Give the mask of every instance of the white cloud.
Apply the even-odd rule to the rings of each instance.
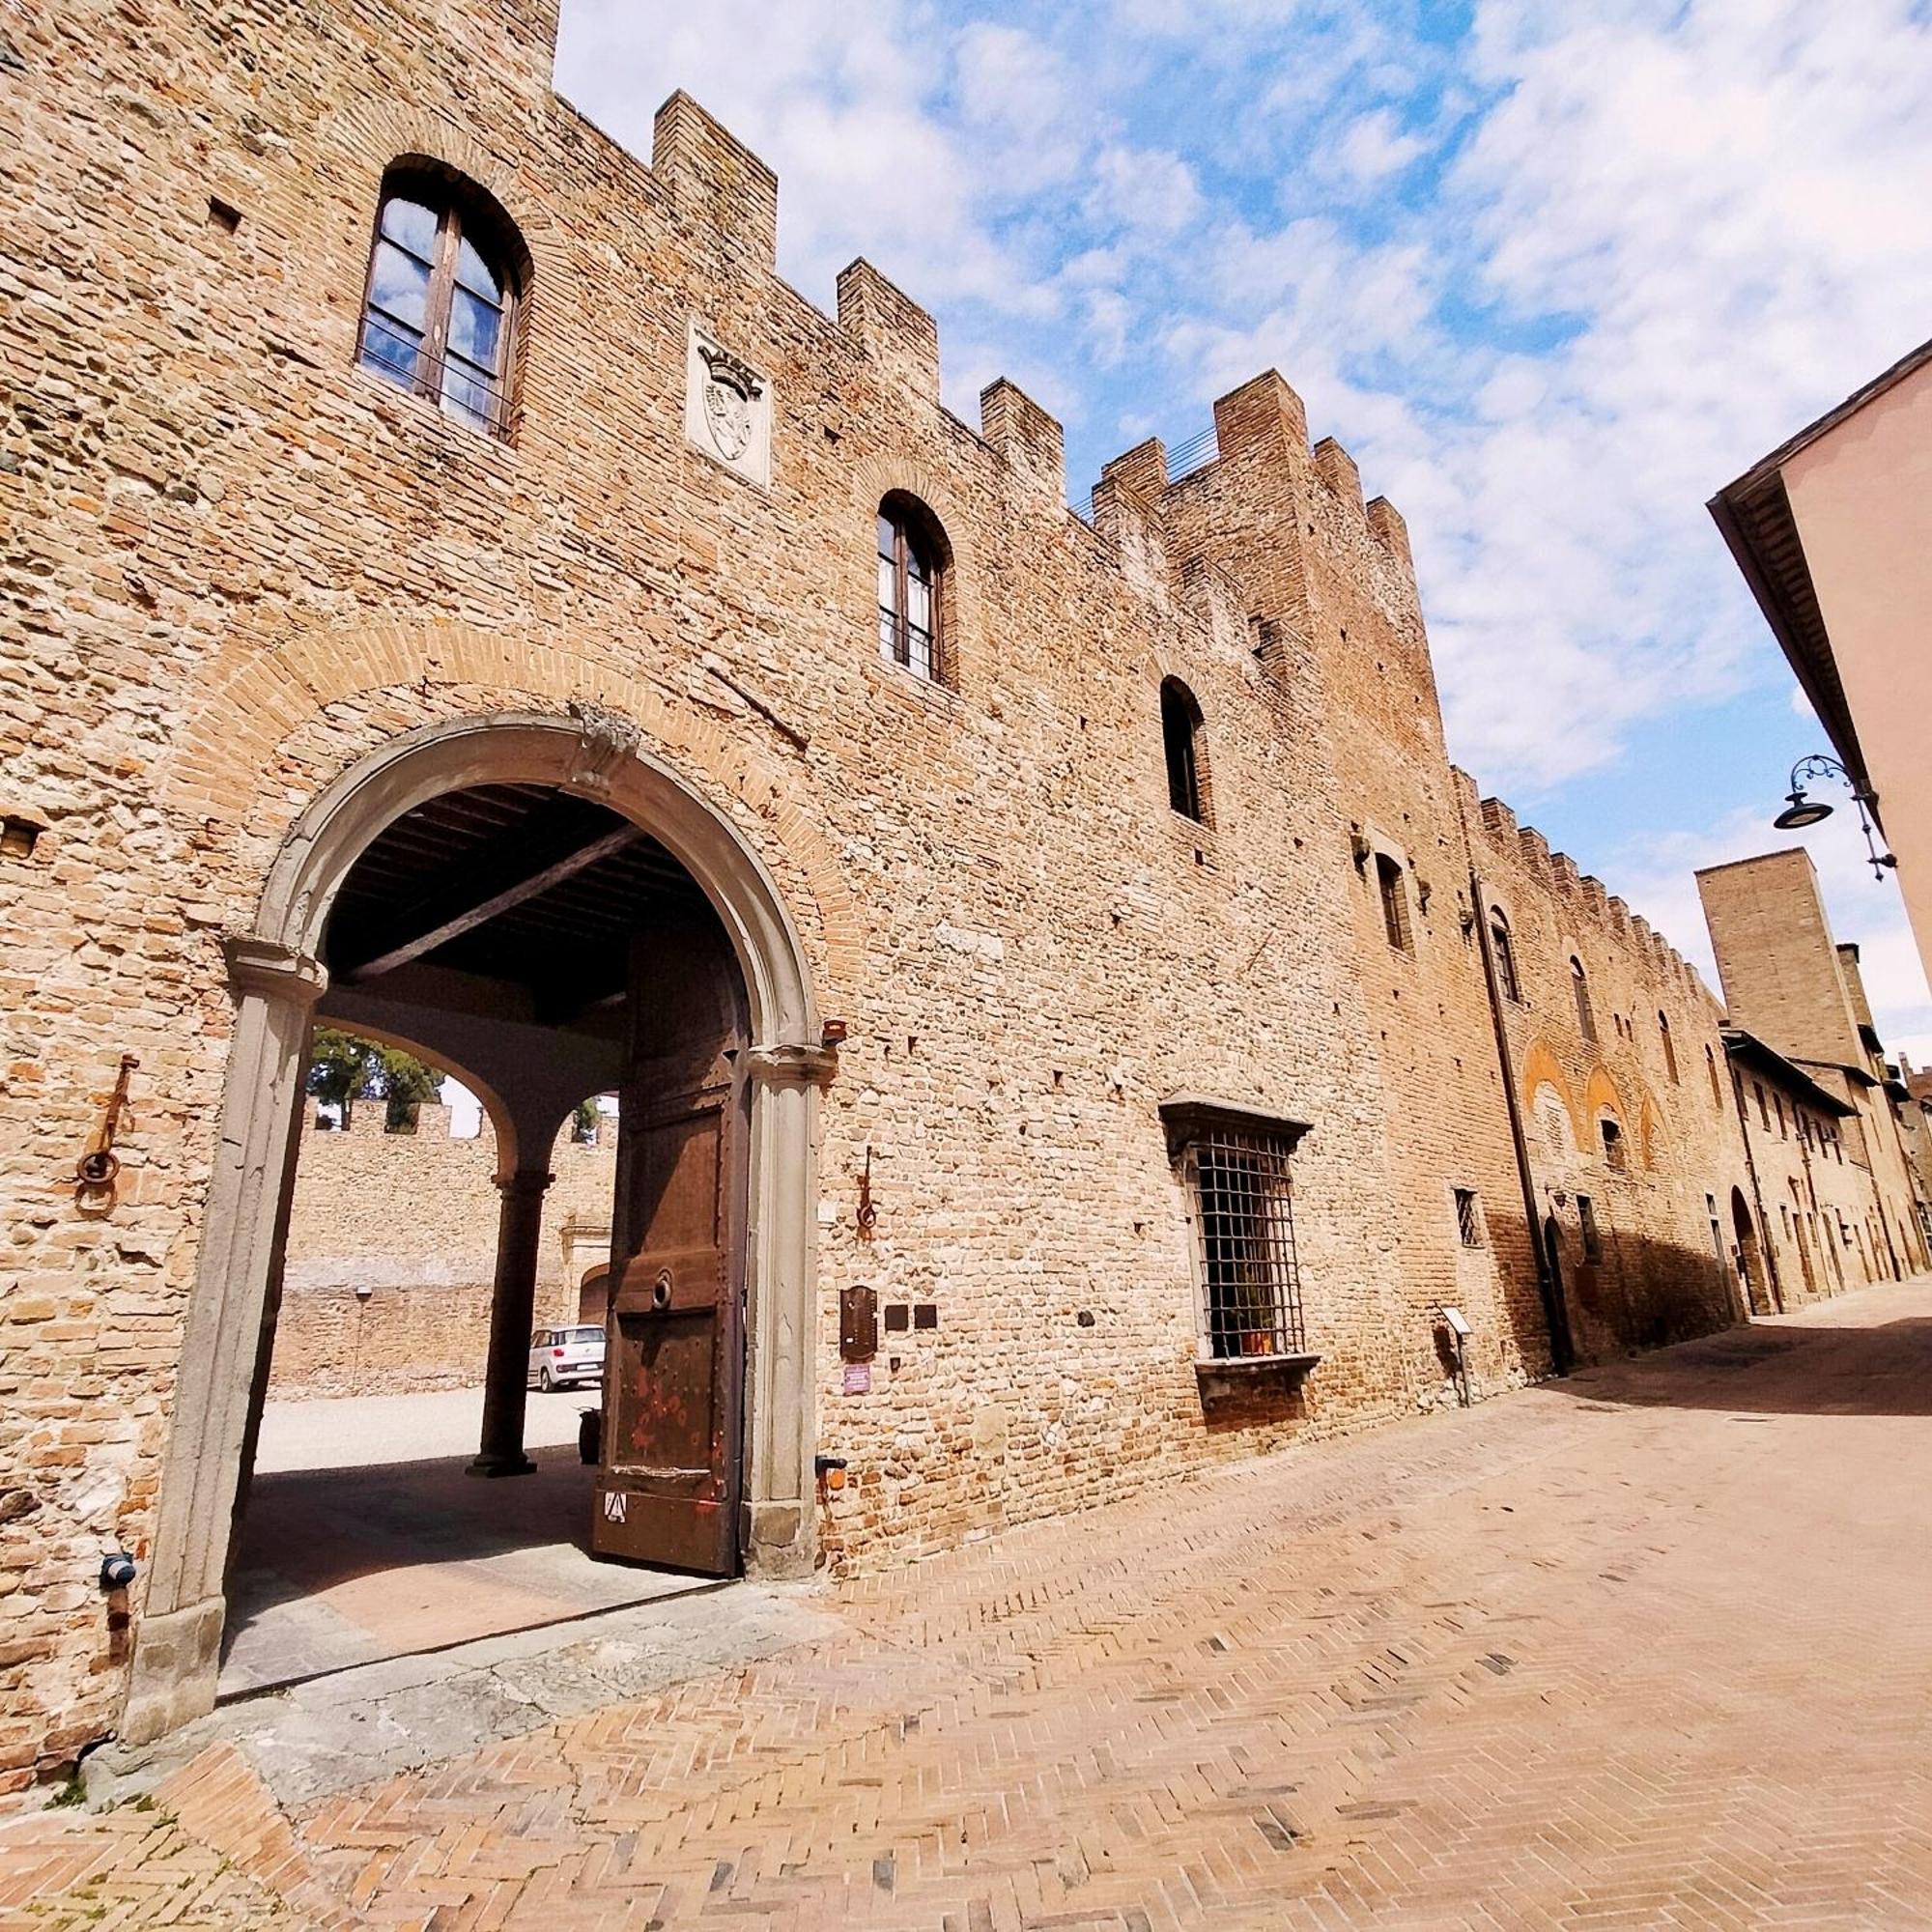
[[[1122,227],[1145,236],[1172,236],[1191,223],[1201,212],[1202,200],[1192,170],[1180,156],[1169,152],[1114,145],[1101,152],[1094,161],[1088,208],[1094,218],[1105,225]]]
[[[1426,151],[1426,143],[1417,136],[1402,131],[1392,111],[1384,106],[1360,116],[1346,129],[1335,153],[1344,171],[1363,183],[1378,184],[1402,171]]]

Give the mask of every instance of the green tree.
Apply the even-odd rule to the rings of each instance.
[[[571,1138],[578,1143],[595,1143],[600,1113],[596,1097],[592,1096],[579,1103],[572,1118]]]
[[[318,1025],[312,1037],[308,1092],[316,1100],[339,1108],[344,1127],[350,1125],[355,1101],[381,1098],[384,1103],[386,1132],[412,1132],[420,1103],[440,1092],[442,1074],[402,1049],[383,1046],[341,1029]]]

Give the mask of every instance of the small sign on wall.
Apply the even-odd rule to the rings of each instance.
[[[847,1395],[869,1393],[872,1387],[872,1365],[868,1362],[845,1364],[842,1371],[842,1392]]]

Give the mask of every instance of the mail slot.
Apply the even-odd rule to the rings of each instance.
[[[863,1362],[870,1360],[876,1354],[878,1344],[878,1308],[876,1291],[862,1285],[845,1288],[840,1293],[840,1355],[845,1362]]]

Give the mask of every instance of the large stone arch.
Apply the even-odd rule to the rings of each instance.
[[[213,1707],[225,1614],[225,1569],[264,1313],[277,1261],[282,1208],[295,1142],[300,1065],[311,1012],[327,980],[316,953],[333,895],[367,844],[390,821],[441,792],[486,783],[548,783],[597,799],[640,823],[683,864],[715,907],[742,969],[751,1010],[753,1085],[747,1453],[748,1567],[767,1575],[799,1573],[810,1564],[817,1092],[832,1070],[805,952],[775,882],[750,845],[723,814],[638,744],[635,726],[609,712],[586,710],[574,720],[526,712],[453,719],[409,731],[349,768],[303,810],[269,869],[253,925],[226,942],[237,1013],[158,1504],[154,1545],[122,1736],[133,1742],[154,1738]]]

